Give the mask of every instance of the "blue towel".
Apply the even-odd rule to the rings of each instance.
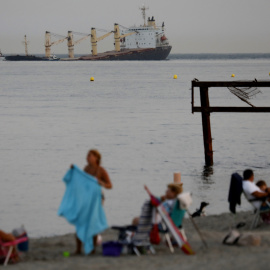
[[[72,169],[68,170],[63,179],[66,185],[66,190],[57,214],[66,218],[71,224],[75,225],[78,238],[83,242],[85,254],[89,254],[93,249],[93,237],[108,228],[106,217],[102,206],[101,197],[102,195],[100,186],[95,178],[84,172],[75,165],[74,165]]]

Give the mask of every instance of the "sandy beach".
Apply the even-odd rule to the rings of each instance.
[[[71,256],[66,259],[63,255],[64,251],[73,252],[75,247],[74,236],[73,234],[44,238],[30,239],[30,247],[28,253],[23,256],[23,261],[15,265],[9,265],[8,269],[50,269],[138,269],[211,269],[256,269],[254,268],[268,269],[269,265],[270,229],[270,225],[261,224],[251,232],[261,237],[261,242],[260,246],[229,246],[221,244],[223,239],[229,231],[230,226],[239,222],[246,222],[246,226],[241,229],[241,233],[250,233],[249,226],[251,222],[252,214],[249,212],[239,212],[235,218],[229,213],[196,218],[195,221],[202,232],[204,237],[207,242],[208,248],[204,247],[199,237],[189,219],[185,219],[184,226],[189,242],[196,253],[197,254],[189,256],[184,254],[180,249],[176,248],[172,255],[164,242],[158,246],[154,246],[156,251],[156,255],[143,255],[140,257],[133,255],[122,255],[119,257],[103,257],[101,247],[97,248],[96,254],[87,256]],[[117,240],[117,232],[108,228],[102,235],[103,241],[113,240]]]

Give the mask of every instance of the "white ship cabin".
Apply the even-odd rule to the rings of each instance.
[[[147,48],[153,48],[167,46],[169,45],[168,39],[166,37],[164,33],[164,24],[163,22],[162,27],[158,27],[156,26],[154,17],[150,18],[150,16],[147,21],[147,25],[136,27],[135,26],[124,30],[121,30],[121,35],[124,35],[132,32],[136,32],[136,33],[125,37],[120,39],[121,49],[126,49]]]

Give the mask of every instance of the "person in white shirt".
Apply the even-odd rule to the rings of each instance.
[[[267,192],[262,191],[254,182],[254,174],[252,170],[248,169],[244,171],[243,176],[244,177],[243,182],[243,190],[248,200],[260,199],[269,196],[269,193]],[[255,201],[251,203],[258,209],[260,209],[262,205],[262,201]]]

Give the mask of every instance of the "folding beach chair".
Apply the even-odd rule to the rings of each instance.
[[[241,203],[241,194],[244,193],[244,195],[247,201],[251,204],[254,209],[254,217],[251,223],[250,228],[251,229],[253,229],[257,227],[259,222],[261,218],[261,214],[263,214],[270,213],[270,204],[267,200],[267,198],[253,199],[249,200],[247,196],[243,190],[242,185],[243,179],[238,173],[235,173],[231,175],[231,180],[228,200],[230,204],[229,210],[234,214],[236,214],[236,204],[240,205]],[[269,207],[269,209],[265,210],[261,210],[261,205],[265,202]],[[260,202],[259,207],[256,206],[255,202]]]
[[[150,241],[150,232],[153,227],[153,215],[157,215],[157,212],[151,201],[147,200],[142,207],[140,216],[138,226],[131,225],[125,226],[114,226],[111,228],[119,231],[118,242],[125,246],[129,253],[134,252],[138,256],[140,256],[142,252],[148,251],[153,254],[155,254],[155,250]],[[185,241],[186,237],[183,227],[182,229],[182,221],[184,217],[186,210],[181,210],[179,201],[177,200],[171,215],[172,222],[174,223],[174,229],[179,230]],[[164,219],[160,218],[158,219],[159,227],[159,233],[164,234],[167,243],[172,253],[175,252],[171,241],[170,232],[167,225],[165,224]]]
[[[150,196],[150,201],[146,201],[143,205],[140,217],[138,226],[125,226],[121,227],[113,226],[112,229],[119,230],[118,242],[128,247],[129,251],[133,251],[136,255],[140,256],[141,251],[147,250],[154,254],[156,253],[153,247],[150,242],[150,232],[153,226],[153,210],[156,209],[156,211],[160,216],[161,219],[159,223],[161,224],[162,228],[161,232],[165,234],[165,237],[168,244],[171,252],[175,252],[172,244],[170,234],[175,242],[185,253],[189,255],[194,254],[194,252],[191,248],[188,242],[184,231],[182,227],[182,221],[187,210],[187,207],[180,207],[181,201],[179,198],[177,199],[172,212],[171,217],[168,213],[164,207],[161,203],[160,200],[152,195],[147,187],[144,187]],[[198,231],[198,228],[195,229]]]
[[[6,266],[10,260],[14,259],[14,252],[13,254],[14,246],[15,246],[21,243],[28,241],[28,238],[26,237],[21,237],[23,238],[19,238],[13,241],[5,242],[1,241],[1,238],[0,241],[0,259],[4,261],[3,265]]]
[[[149,200],[144,203],[142,207],[138,225],[136,226],[131,225],[119,227],[120,226],[114,226],[111,228],[119,231],[118,242],[122,244],[127,249],[127,253],[131,253],[134,252],[137,256],[141,256],[141,252],[149,251],[153,254],[155,254],[155,250],[151,244],[149,235],[152,228],[152,212],[153,208]]]
[[[160,200],[151,193],[149,189],[145,186],[146,191],[150,197],[150,201],[153,207],[156,207],[157,211],[161,217],[162,220],[164,224],[165,224],[177,245],[181,248],[183,252],[189,255],[195,254],[191,247],[186,238],[179,229],[174,222],[172,218],[168,213],[162,204]],[[179,200],[179,198],[182,194],[181,193],[178,197]],[[187,207],[183,208],[181,207],[183,209],[187,209]],[[183,216],[182,215],[181,222],[183,218]],[[171,245],[170,247],[170,248],[172,252]],[[180,208],[178,209],[181,210]]]
[[[270,213],[270,204],[267,197],[262,198],[258,199],[251,199],[253,200],[248,199],[246,194],[243,192],[245,197],[249,203],[253,206],[254,210],[254,217],[251,224],[250,229],[253,229],[257,227],[259,223],[260,220],[262,220],[262,215],[265,214]],[[268,209],[262,210],[261,207],[264,202],[268,207]],[[256,202],[260,202],[260,206],[259,207],[254,203]]]
[[[182,222],[186,212],[186,210],[181,208],[179,200],[176,200],[176,202],[174,206],[171,214],[170,217],[173,222],[183,236],[183,238],[186,242],[187,240],[187,239],[183,226]],[[173,254],[174,250],[170,236],[169,230],[164,221],[165,220],[161,220],[160,223],[162,229],[159,230],[160,233],[164,234],[164,236],[169,247],[171,252],[172,252]]]

